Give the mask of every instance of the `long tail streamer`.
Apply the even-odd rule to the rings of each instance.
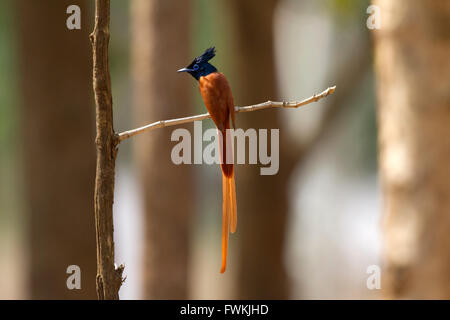
[[[222,137],[226,135],[225,143],[222,149],[222,153],[223,155],[221,163],[222,173],[223,206],[222,227],[222,260],[221,273],[224,273],[226,269],[227,259],[227,253],[229,237],[229,233],[235,233],[237,226],[237,208],[236,197],[235,178],[233,164],[226,163],[227,157],[227,152],[232,152],[231,145],[231,139],[228,134],[227,136],[224,129],[221,135],[219,133],[219,142],[222,143]],[[226,148],[230,148],[230,151]]]

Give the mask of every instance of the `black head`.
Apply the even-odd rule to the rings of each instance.
[[[215,48],[211,47],[206,50],[203,54],[193,60],[192,63],[185,68],[180,69],[176,72],[187,72],[193,76],[197,80],[199,80],[201,76],[205,76],[213,72],[215,72],[218,70],[214,66],[207,62],[215,56]]]

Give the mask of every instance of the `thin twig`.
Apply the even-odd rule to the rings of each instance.
[[[95,202],[94,206],[97,244],[97,276],[96,281],[98,300],[115,300],[119,299],[118,291],[123,281],[122,278],[123,266],[116,268],[114,262],[113,213],[115,162],[116,158],[118,141],[113,128],[113,118],[111,84],[109,68],[108,49],[109,40],[110,0],[96,0],[96,17],[94,30],[90,37],[93,47],[93,83],[96,106],[96,129],[97,133],[96,140],[97,158],[95,188]]]
[[[317,101],[335,92],[336,86],[333,86],[320,93],[299,102],[296,101],[292,102],[277,102],[269,101],[254,105],[241,107],[235,106],[235,113],[249,112],[271,108],[297,108]],[[161,120],[147,125],[118,134],[118,138],[119,142],[139,134],[156,129],[188,123],[196,121],[199,121],[210,118],[210,114],[206,113],[204,114],[167,120]]]

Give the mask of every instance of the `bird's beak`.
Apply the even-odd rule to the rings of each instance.
[[[183,68],[176,71],[179,72],[189,72],[194,70],[187,68]]]

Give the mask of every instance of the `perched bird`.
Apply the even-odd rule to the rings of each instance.
[[[222,230],[222,263],[220,273],[225,272],[226,267],[229,232],[235,233],[237,224],[237,211],[234,168],[232,162],[226,159],[232,159],[231,137],[226,134],[226,130],[230,128],[230,116],[235,129],[235,114],[234,103],[232,93],[226,77],[208,62],[215,56],[215,48],[213,47],[206,50],[203,54],[196,58],[185,68],[178,70],[178,72],[187,72],[195,78],[199,84],[200,93],[203,99],[205,105],[220,134],[218,134],[219,138],[220,159],[222,174],[223,203]]]

